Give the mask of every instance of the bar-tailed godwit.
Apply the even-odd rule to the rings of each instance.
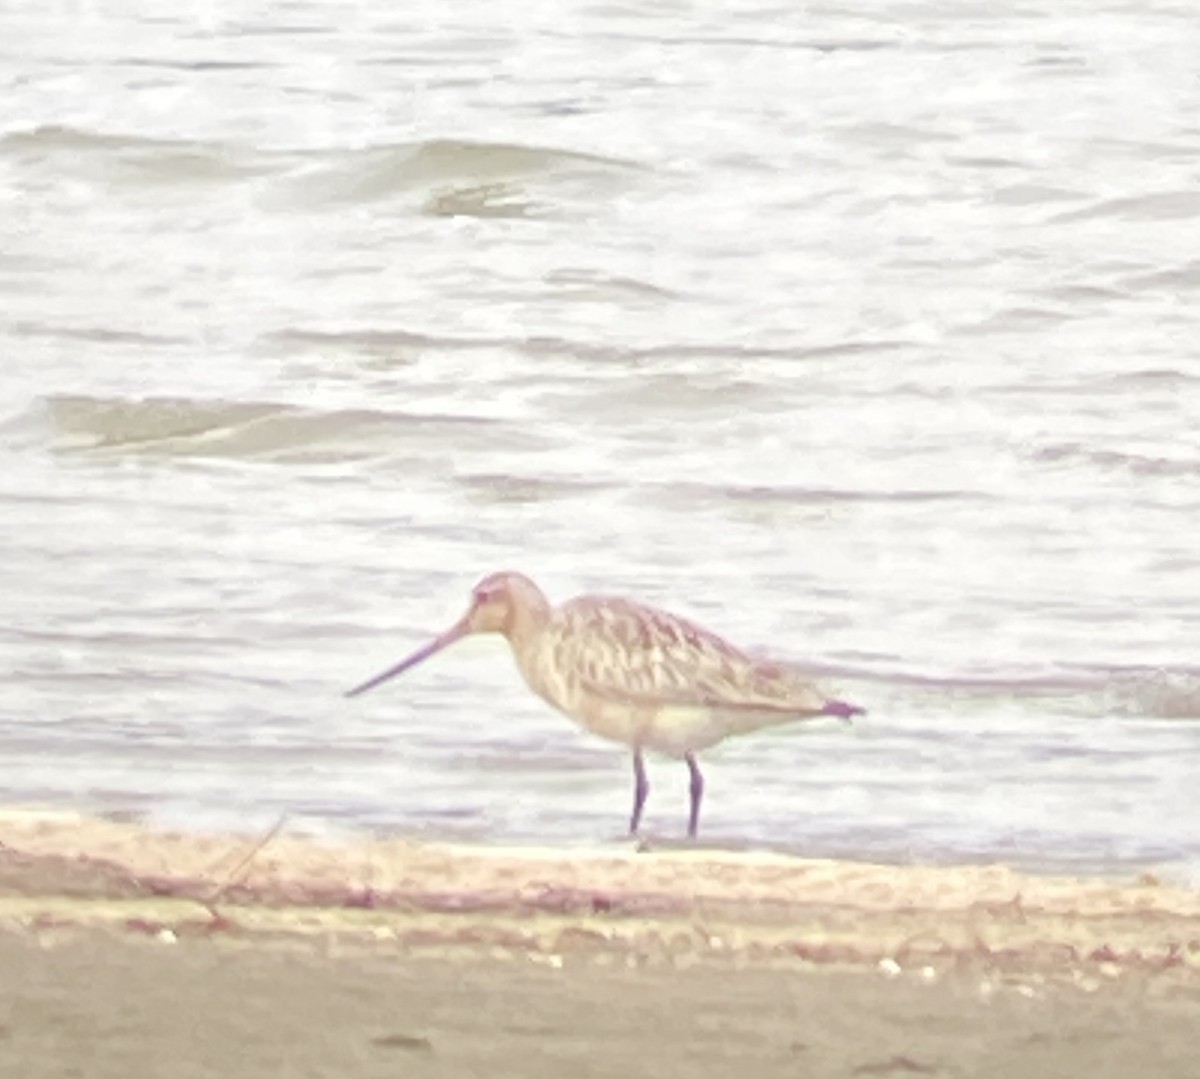
[[[683,759],[691,770],[689,836],[696,836],[704,784],[695,755],[728,737],[799,719],[829,716],[848,719],[864,709],[824,695],[787,666],[756,659],[689,620],[627,599],[584,594],[555,607],[531,579],[513,571],[488,575],[474,589],[468,611],[445,632],[403,660],[346,693],[354,697],[407,670],[468,634],[499,633],[507,638],[523,678],[539,696],[591,732],[632,748],[635,785],[630,833],[636,835],[649,788],[642,754],[647,749]]]

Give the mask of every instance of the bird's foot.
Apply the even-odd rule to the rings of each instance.
[[[840,700],[827,700],[822,710],[822,714],[836,717],[849,725],[852,721],[852,717],[866,714],[866,709]]]

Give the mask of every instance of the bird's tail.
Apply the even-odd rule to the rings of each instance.
[[[831,699],[826,701],[820,714],[833,716],[850,723],[852,716],[866,714],[866,709],[841,700]]]

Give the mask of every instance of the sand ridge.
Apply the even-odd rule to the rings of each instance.
[[[80,816],[11,811],[0,817],[0,925],[99,924],[144,931],[230,930],[245,934],[336,934],[412,948],[502,948],[535,955],[616,954],[643,960],[842,964],[939,969],[968,963],[1006,970],[1059,974],[1085,980],[1134,970],[1200,981],[1200,894],[1145,877],[1123,882],[1023,874],[1002,866],[898,867],[697,848],[673,850],[570,850],[445,844],[399,839],[319,840],[282,831],[256,851],[254,837],[187,834]]]

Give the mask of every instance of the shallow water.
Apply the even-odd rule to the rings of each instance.
[[[619,591],[687,613],[740,643],[803,662],[871,711],[866,721],[767,731],[708,753],[707,839],[895,861],[977,859],[1108,872],[1152,864],[1200,881],[1200,554],[1200,364],[1199,23],[1190,4],[1134,5],[1025,4],[969,14],[959,4],[590,6],[566,12],[507,4],[404,10],[385,5],[216,4],[176,17],[140,18],[116,4],[8,5],[0,15],[0,580],[0,799],[151,816],[181,826],[266,826],[285,808],[313,826],[577,844],[616,841],[627,818],[631,781],[626,753],[585,736],[526,692],[499,642],[472,641],[370,696],[347,702],[339,694],[456,617],[477,577],[501,566],[526,569],[558,599],[581,590]],[[686,823],[686,769],[653,761],[647,823],[655,835],[676,836]]]

